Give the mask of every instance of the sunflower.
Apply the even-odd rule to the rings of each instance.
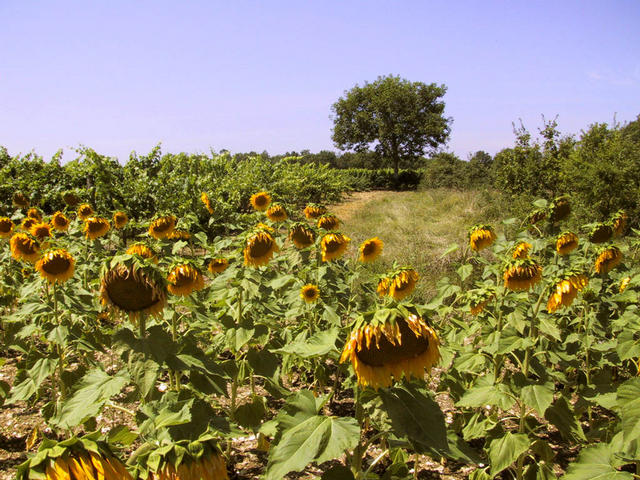
[[[394,274],[389,277],[388,290],[388,295],[397,301],[400,301],[409,295],[414,291],[416,284],[419,279],[419,275],[414,269],[406,268],[408,269],[403,269]]]
[[[497,238],[491,226],[487,225],[476,225],[470,229],[469,233],[469,237],[470,247],[473,251],[479,251],[492,245]]]
[[[520,242],[512,249],[512,257],[515,259],[524,259],[528,257],[528,253],[532,246],[529,242]]]
[[[556,242],[556,250],[559,255],[566,255],[573,251],[578,245],[579,240],[577,236],[573,232],[567,231],[559,235]]]
[[[305,302],[310,303],[317,301],[320,295],[320,289],[315,285],[311,284],[307,284],[302,287],[300,292],[300,296]]]
[[[32,226],[39,222],[35,219],[29,217],[25,217],[22,221],[21,226],[20,224],[21,229],[22,229],[27,232],[30,232]]]
[[[302,223],[296,223],[290,227],[289,234],[289,238],[294,244],[296,248],[301,249],[306,248],[314,244],[315,240],[315,232],[306,225]]]
[[[490,288],[486,288],[468,292],[468,296],[470,305],[470,313],[473,315],[477,315],[482,312],[489,302],[494,298],[496,293],[494,289]]]
[[[271,195],[267,192],[263,191],[254,194],[251,196],[250,201],[253,208],[258,211],[265,211],[269,206],[271,202]]]
[[[52,237],[52,226],[48,223],[34,223],[30,229],[30,233],[39,240],[43,240],[43,239]]]
[[[128,314],[130,319],[134,319],[144,314],[159,315],[165,307],[167,298],[165,284],[159,275],[147,265],[145,266],[138,265],[133,262],[129,264],[119,263],[106,270],[101,278],[100,293],[101,303],[109,308],[118,310]]]
[[[86,219],[84,226],[83,231],[87,239],[94,240],[105,235],[110,230],[110,226],[109,221],[103,218],[99,217],[90,217]]]
[[[377,292],[380,297],[384,297],[384,296],[388,295],[389,291],[390,279],[391,278],[383,277],[379,279],[377,287]]]
[[[191,234],[187,231],[183,229],[179,229],[175,228],[167,237],[168,239],[175,240],[183,240],[187,241],[191,238]]]
[[[549,218],[552,223],[555,223],[565,219],[570,213],[571,209],[569,198],[565,196],[563,196],[555,199],[551,204],[549,208]]]
[[[126,250],[126,254],[133,255],[138,255],[143,258],[151,261],[154,263],[158,264],[158,259],[154,251],[143,243],[137,243],[132,245]]]
[[[407,378],[415,377],[420,379],[424,378],[424,369],[429,370],[440,359],[438,338],[435,332],[422,318],[415,314],[406,315],[396,310],[391,310],[389,315],[384,315],[385,322],[376,321],[375,316],[368,321],[363,315],[358,319],[342,352],[340,363],[350,361],[356,374],[358,384],[362,386],[370,386],[376,389],[391,386],[394,380],[399,381],[403,376]]]
[[[80,199],[77,195],[72,192],[65,192],[62,197],[65,204],[69,206],[70,207],[75,207],[79,202],[80,204]]]
[[[288,215],[285,209],[279,204],[274,204],[266,210],[266,215],[268,219],[274,222],[282,222],[288,219]]]
[[[148,480],[228,480],[227,468],[223,457],[217,445],[210,441],[197,441],[192,443],[179,442],[172,447],[168,446],[162,447],[162,453],[157,450],[151,453],[157,460],[152,467],[147,463],[149,470]]]
[[[244,265],[257,267],[267,265],[273,256],[274,253],[279,251],[277,244],[270,232],[263,229],[259,229],[247,238],[243,254],[244,256]]]
[[[547,217],[547,213],[548,214],[546,209],[537,209],[530,213],[526,220],[526,222],[530,224],[530,225],[534,225],[539,222],[543,220]]]
[[[121,211],[116,211],[113,215],[112,219],[114,227],[117,229],[121,229],[125,227],[129,220],[128,216],[125,212]]]
[[[7,238],[11,237],[14,228],[14,224],[12,220],[8,217],[0,217],[0,238]]]
[[[328,212],[327,211],[326,207],[315,204],[310,204],[305,207],[303,212],[306,218],[310,220],[316,219]]]
[[[613,246],[609,246],[601,250],[595,262],[595,270],[600,274],[606,274],[614,268],[621,262],[622,258],[622,253],[618,247]]]
[[[47,251],[36,263],[35,267],[42,277],[46,279],[51,283],[63,283],[73,276],[75,265],[75,260],[66,250],[62,249]]]
[[[70,222],[68,218],[67,218],[62,211],[58,211],[53,214],[51,221],[51,224],[55,230],[62,232],[67,231],[69,227]]]
[[[360,252],[359,261],[364,262],[372,262],[378,258],[381,254],[383,249],[383,241],[377,237],[373,237],[373,238],[366,240],[360,245],[359,252]]]
[[[77,214],[78,218],[84,221],[85,220],[92,216],[93,216],[94,212],[93,208],[88,204],[84,203],[86,204],[82,204],[78,207]]]
[[[24,233],[17,233],[12,236],[10,240],[10,246],[12,257],[16,260],[22,259],[28,262],[34,263],[40,256],[40,248],[37,242]]]
[[[600,223],[594,226],[589,235],[589,240],[593,243],[597,244],[606,242],[610,240],[614,235],[614,231],[610,224]]]
[[[25,208],[29,207],[30,203],[30,201],[25,195],[20,192],[17,192],[13,194],[12,199],[13,205],[20,208]]]
[[[212,273],[222,273],[227,269],[229,265],[229,261],[225,258],[215,258],[210,261],[207,266],[208,270]]]
[[[27,217],[39,221],[37,222],[41,222],[43,217],[41,211],[36,207],[31,207],[27,212]]]
[[[163,239],[168,237],[172,233],[175,228],[177,220],[175,216],[171,215],[167,215],[158,218],[153,221],[150,226],[148,231],[149,235],[156,239]]]
[[[533,260],[528,258],[529,259],[523,259],[513,260],[507,267],[503,275],[505,287],[515,291],[520,291],[527,290],[540,281],[542,272],[542,267]]]
[[[133,480],[133,478],[121,461],[114,457],[95,453],[92,451],[77,452],[69,448],[62,456],[48,458],[44,464],[45,472],[44,479],[49,480],[72,479],[103,479]]]
[[[555,312],[558,308],[565,307],[569,307],[572,303],[577,295],[578,291],[582,290],[588,283],[588,277],[584,274],[571,274],[555,284],[555,291],[550,296],[547,305],[547,309],[549,313]]]
[[[630,282],[631,278],[627,276],[623,278],[620,284],[619,291],[619,293],[623,293],[626,289]]]
[[[322,261],[325,262],[335,260],[342,256],[348,247],[351,240],[350,238],[340,233],[328,233],[322,237],[320,244],[322,255]]]
[[[174,295],[181,296],[187,296],[194,292],[204,288],[204,280],[203,276],[199,270],[190,264],[183,264],[177,266],[172,269],[168,276],[168,291]]]
[[[206,192],[202,192],[200,197],[202,202],[205,206],[207,210],[210,214],[214,214],[214,210],[211,204],[210,198]]]
[[[619,210],[614,216],[611,221],[614,232],[614,236],[617,237],[623,234],[627,224],[628,216],[623,210]]]

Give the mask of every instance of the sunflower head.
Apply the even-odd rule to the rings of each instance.
[[[541,280],[542,271],[542,267],[532,259],[528,258],[526,259],[515,259],[508,263],[503,275],[504,283],[505,287],[511,290],[518,291],[528,290]]]
[[[622,253],[618,247],[614,246],[609,246],[601,249],[595,262],[595,268],[596,272],[603,275],[606,274],[614,268],[621,262],[622,258]]]
[[[577,235],[570,231],[566,231],[559,235],[556,241],[556,250],[559,255],[566,255],[568,254],[577,248],[579,241]]]
[[[351,240],[350,238],[340,233],[327,233],[322,237],[320,245],[322,254],[322,261],[325,262],[334,260],[340,258],[346,251]]]
[[[30,203],[30,201],[25,195],[20,192],[15,192],[12,197],[12,201],[13,205],[19,208],[25,208],[29,207]]]
[[[228,258],[215,258],[210,260],[207,266],[207,268],[210,272],[215,274],[224,272],[228,268],[229,264]]]
[[[383,277],[379,279],[377,287],[377,292],[380,297],[384,297],[388,295],[389,291],[390,282],[390,278],[386,277]]]
[[[100,217],[90,217],[86,219],[84,225],[83,232],[86,238],[92,240],[96,239],[105,235],[109,232],[110,228],[110,224],[108,220]]]
[[[624,277],[621,282],[619,288],[619,293],[623,293],[625,291],[631,280],[632,279],[628,276],[626,277]]]
[[[80,202],[80,198],[74,193],[69,191],[64,193],[62,197],[65,204],[68,206],[72,208],[79,204]]]
[[[63,283],[70,279],[73,275],[75,266],[75,260],[65,249],[49,250],[37,261],[35,267],[42,277],[49,281],[51,283]]]
[[[529,251],[533,245],[527,242],[520,242],[514,246],[512,250],[512,257],[515,259],[523,259],[529,257]]]
[[[374,237],[364,241],[360,246],[359,251],[359,261],[366,263],[368,262],[372,262],[380,256],[382,252],[384,243],[378,237]]]
[[[38,223],[39,222],[35,219],[29,217],[25,217],[22,221],[20,227],[23,231],[30,232],[32,226]]]
[[[39,240],[43,240],[43,239],[52,237],[52,226],[48,223],[39,222],[41,223],[36,223],[32,225],[30,229],[30,233]]]
[[[121,229],[125,227],[129,220],[128,216],[125,212],[121,211],[116,211],[113,215],[112,219],[114,227],[117,229]]]
[[[489,302],[495,297],[496,293],[495,288],[491,287],[487,287],[479,289],[472,290],[467,293],[467,298],[469,299],[470,313],[473,315],[477,315],[482,312]]]
[[[529,214],[525,222],[531,225],[534,225],[543,220],[547,217],[548,214],[547,209],[541,208],[535,210]]]
[[[335,230],[340,226],[340,220],[334,215],[330,214],[326,214],[319,217],[317,223],[317,227],[328,231]]]
[[[274,252],[278,252],[279,249],[275,240],[271,233],[267,230],[263,228],[258,228],[247,237],[243,253],[244,257],[244,265],[256,267],[267,265],[273,256]]]
[[[562,196],[555,199],[551,204],[549,208],[549,220],[554,223],[561,221],[567,218],[571,211],[571,207],[568,196]]]
[[[209,213],[212,214],[214,213],[214,210],[211,204],[210,198],[206,192],[202,192],[200,197],[202,202],[206,208]]]
[[[177,296],[189,296],[192,292],[201,290],[204,286],[204,278],[200,270],[191,264],[186,263],[186,264],[177,265],[171,269],[167,279],[169,292]]]
[[[156,239],[163,239],[168,237],[172,233],[175,228],[177,221],[176,217],[172,215],[166,215],[155,219],[151,224],[148,231],[149,235]]]
[[[307,303],[312,303],[317,301],[320,296],[320,291],[317,285],[310,284],[305,284],[301,289],[300,293],[300,297]]]
[[[402,300],[413,292],[419,278],[419,274],[414,269],[405,267],[394,272],[387,277],[387,284],[382,286],[378,283],[378,293],[386,290],[387,295],[397,301],[401,301]]]
[[[146,245],[142,243],[137,243],[132,245],[126,250],[126,254],[133,255],[137,255],[152,262],[156,264],[158,263],[158,259],[154,251]]]
[[[41,222],[43,217],[41,211],[36,207],[31,207],[27,212],[27,217],[35,220],[39,222]]]
[[[258,211],[265,211],[269,206],[271,202],[271,197],[269,193],[265,191],[261,191],[252,195],[250,199],[251,204],[254,209]]]
[[[175,240],[182,240],[187,241],[191,238],[191,234],[187,231],[183,229],[181,229],[175,228],[167,237],[168,239]]]
[[[605,243],[613,238],[614,232],[612,226],[606,223],[599,223],[594,226],[589,234],[589,241],[596,244]]]
[[[310,220],[314,220],[318,218],[327,213],[327,208],[321,205],[311,203],[306,206],[303,212],[306,218]]]
[[[578,292],[587,286],[588,282],[588,277],[583,273],[577,273],[573,272],[568,274],[563,278],[557,280],[548,301],[547,306],[548,313],[552,313],[561,308],[570,306],[576,297]]]
[[[391,386],[394,381],[399,381],[402,377],[423,379],[425,369],[429,370],[439,359],[439,341],[436,333],[424,319],[418,315],[415,309],[410,307],[401,309],[383,309],[359,316],[341,355],[340,362],[350,361],[357,377],[358,384],[362,386],[370,386],[376,389]]]
[[[296,248],[301,249],[309,247],[315,243],[315,234],[313,230],[306,225],[302,223],[295,223],[290,227],[289,234],[289,238],[294,244]]]
[[[62,232],[67,231],[70,223],[69,219],[65,216],[63,212],[58,211],[53,214],[51,221],[51,224],[56,231]]]
[[[24,260],[31,263],[37,261],[40,256],[40,247],[37,241],[34,240],[25,233],[17,233],[12,236],[10,240],[10,246],[12,257],[16,260]]]
[[[94,211],[90,204],[84,203],[79,206],[77,210],[77,216],[79,219],[84,221],[94,215]]]
[[[282,205],[278,204],[272,204],[266,211],[267,218],[273,222],[282,222],[288,219],[288,215],[285,209]]]
[[[611,222],[615,237],[621,236],[624,232],[628,221],[628,216],[624,210],[620,210],[612,217]]]
[[[470,229],[468,234],[469,238],[470,248],[474,251],[479,251],[492,245],[497,237],[493,229],[490,225],[475,225]]]
[[[7,238],[11,237],[14,228],[14,224],[12,220],[8,217],[0,217],[0,238]]]

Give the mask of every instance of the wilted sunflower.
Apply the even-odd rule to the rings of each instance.
[[[16,260],[24,260],[33,263],[38,260],[40,253],[40,249],[39,244],[24,233],[17,233],[12,236],[10,240],[10,246],[12,257]]]
[[[277,244],[270,232],[263,229],[259,229],[247,238],[243,254],[244,256],[244,265],[257,267],[267,265],[273,256],[274,253],[279,251]]]
[[[614,236],[617,237],[623,234],[627,224],[628,216],[623,210],[619,210],[613,217],[611,221],[614,232]]]
[[[92,451],[76,452],[70,449],[64,454],[56,458],[50,458],[46,460],[45,475],[46,480],[76,479],[89,480],[99,479],[110,480],[134,480],[122,462],[113,456],[101,455]]]
[[[258,211],[265,211],[269,206],[271,202],[271,197],[269,193],[265,191],[263,191],[252,195],[250,199],[251,204],[254,209]]]
[[[567,231],[559,235],[556,242],[556,251],[561,255],[566,255],[573,251],[578,245],[579,240],[577,236],[572,232]]]
[[[520,242],[513,248],[512,255],[513,259],[524,259],[528,257],[529,250],[531,249],[532,245],[527,242]]]
[[[39,222],[41,222],[43,217],[41,211],[36,207],[31,207],[27,212],[27,217],[30,218],[37,220]]]
[[[165,307],[167,299],[165,284],[156,272],[147,266],[136,265],[132,263],[127,265],[120,263],[106,270],[101,279],[100,294],[101,301],[104,306],[127,313],[130,319],[134,319],[143,314],[159,315]]]
[[[266,212],[266,215],[268,219],[274,222],[282,222],[288,219],[288,215],[284,207],[279,204],[274,204],[268,208]]]
[[[307,226],[301,223],[296,223],[290,227],[289,234],[289,238],[294,244],[296,248],[301,249],[306,248],[314,244],[315,240],[315,235],[314,231]]]
[[[196,448],[202,453],[197,456],[190,453],[182,453],[180,463],[176,462],[175,450],[163,454],[159,464],[155,467],[155,471],[149,471],[148,480],[228,480],[227,468],[223,457],[217,447],[211,447],[211,442],[200,443]],[[186,451],[186,445],[182,445],[181,452]]]
[[[12,220],[8,217],[0,217],[0,238],[7,238],[11,237],[14,228],[14,224]]]
[[[336,259],[342,256],[348,247],[350,242],[350,238],[340,233],[328,233],[322,237],[320,245],[322,254],[322,261],[324,262]]]
[[[70,207],[75,207],[79,202],[80,204],[80,199],[75,193],[71,192],[65,192],[62,197],[65,204],[69,206]]]
[[[51,283],[63,283],[73,276],[75,265],[75,260],[65,249],[58,249],[57,250],[47,251],[37,262],[35,267],[42,277],[46,279]]]
[[[398,311],[394,311],[383,324],[374,318],[366,319],[362,316],[358,319],[342,352],[340,362],[350,361],[356,374],[359,385],[376,388],[391,386],[394,380],[399,381],[403,376],[407,378],[415,377],[420,379],[424,378],[424,369],[429,370],[439,359],[439,340],[434,330],[418,315],[412,314],[405,317]]]
[[[484,310],[486,306],[495,296],[495,290],[491,288],[479,289],[481,290],[470,291],[468,294],[470,309],[470,313],[473,315],[477,315]]]
[[[327,211],[326,207],[320,205],[314,204],[310,204],[305,207],[303,212],[306,218],[310,220],[316,219],[328,212]]]
[[[533,260],[529,258],[525,259],[513,260],[507,267],[503,275],[505,287],[515,291],[520,291],[527,290],[541,280],[542,267]]]
[[[210,198],[206,192],[202,192],[200,197],[202,202],[205,206],[207,210],[210,214],[214,214],[214,210],[211,204]]]
[[[388,295],[389,291],[390,279],[391,278],[383,277],[379,279],[377,287],[377,292],[380,297],[384,297],[384,296]]]
[[[588,277],[584,274],[572,274],[555,283],[555,289],[548,299],[547,308],[548,312],[551,313],[555,312],[559,307],[569,307],[577,296],[578,291],[581,291],[588,283]]]
[[[36,223],[30,227],[30,233],[39,240],[42,240],[46,238],[50,238],[52,235],[52,226],[47,223]]]
[[[151,261],[157,264],[158,263],[158,259],[156,255],[152,249],[145,245],[141,243],[137,243],[132,245],[127,249],[126,253],[130,255],[138,255],[143,258]]]
[[[403,269],[391,275],[388,279],[388,295],[397,301],[400,301],[409,295],[414,291],[416,284],[419,279],[419,275],[414,269]],[[378,288],[380,288],[379,284]]]
[[[215,258],[210,261],[207,266],[208,270],[212,273],[222,273],[227,269],[229,265],[229,261],[225,258]]]
[[[330,231],[338,228],[340,224],[340,220],[334,215],[330,214],[328,215],[324,215],[319,218],[317,224],[318,228]]]
[[[547,217],[547,210],[545,209],[537,209],[530,213],[526,220],[526,222],[530,224],[530,225],[534,225],[539,222],[543,220]]]
[[[623,293],[626,289],[630,282],[631,278],[627,276],[623,278],[620,284],[619,291],[619,293]]]
[[[174,295],[181,296],[187,296],[194,292],[204,288],[204,280],[203,276],[199,270],[190,264],[183,264],[177,266],[172,269],[168,276],[168,291]]]
[[[373,237],[373,238],[366,240],[360,245],[359,252],[360,252],[359,261],[364,262],[372,262],[380,256],[382,252],[383,248],[383,241],[377,237]]]
[[[167,238],[175,228],[177,220],[175,216],[171,215],[167,215],[158,218],[153,221],[150,226],[148,231],[149,235],[156,239],[160,239]]]
[[[589,240],[593,243],[597,244],[606,242],[610,240],[614,235],[614,231],[610,224],[600,223],[593,227],[589,235]]]
[[[179,229],[175,228],[167,237],[168,239],[175,240],[183,240],[187,241],[191,238],[191,234],[187,231],[183,229]]]
[[[69,227],[70,222],[68,218],[67,218],[62,211],[58,211],[53,214],[51,221],[51,224],[55,230],[62,232],[67,231]]]
[[[13,205],[20,208],[25,208],[29,207],[30,203],[30,201],[25,195],[20,192],[17,192],[13,194],[12,199]]]
[[[121,211],[116,211],[113,215],[112,219],[114,227],[117,229],[121,229],[125,227],[129,220],[128,216],[125,212]]]
[[[29,217],[25,217],[22,221],[21,226],[20,224],[21,229],[22,229],[27,232],[30,232],[32,226],[39,222],[38,221],[38,220]]]
[[[315,285],[311,284],[307,284],[302,287],[300,292],[300,296],[305,302],[310,303],[317,301],[320,295],[320,289]]]
[[[565,219],[570,213],[571,209],[569,198],[565,196],[563,196],[555,199],[552,203],[549,208],[549,218],[551,222],[555,223]]]
[[[476,225],[471,228],[469,232],[469,236],[470,248],[474,251],[479,251],[492,245],[497,238],[491,226],[487,225]]]
[[[84,203],[86,204],[82,204],[78,207],[77,214],[78,218],[83,221],[87,219],[92,216],[93,216],[94,212],[93,208],[88,204]]]
[[[595,262],[595,270],[600,274],[606,274],[614,268],[621,262],[622,258],[622,253],[618,247],[613,246],[609,246],[601,250]]]
[[[87,239],[93,240],[106,235],[110,229],[110,225],[108,220],[100,217],[90,217],[86,219],[84,226],[83,231]]]

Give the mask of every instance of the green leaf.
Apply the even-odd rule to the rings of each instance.
[[[10,397],[7,402],[10,403],[14,403],[17,401],[26,401],[37,392],[44,380],[54,373],[57,366],[57,359],[53,358],[39,358],[27,372],[27,378],[18,384],[13,386]]]
[[[240,426],[256,431],[260,426],[262,421],[265,417],[267,410],[265,404],[264,398],[256,395],[252,400],[237,407],[235,414],[235,419]]]
[[[456,243],[452,243],[454,244],[450,244],[440,257],[441,259],[445,257],[458,250],[459,249],[459,245]]]
[[[294,354],[303,358],[307,358],[323,356],[332,351],[337,350],[335,346],[339,333],[339,329],[333,328],[328,330],[318,332],[303,341],[295,341],[280,349],[273,351],[276,353],[283,353]]]
[[[521,398],[526,405],[536,410],[540,416],[544,416],[544,413],[548,407],[552,404],[554,391],[549,388],[541,385],[529,385],[522,388],[521,393]]]
[[[631,480],[635,477],[630,473],[617,471],[612,465],[612,454],[610,445],[606,444],[598,444],[598,445],[586,447],[580,453],[577,460],[569,465],[567,472],[560,480]]]
[[[493,440],[490,445],[488,453],[490,459],[492,476],[496,475],[506,468],[513,464],[521,454],[525,453],[529,449],[530,441],[526,434],[514,434],[507,432],[503,437]]]
[[[574,442],[586,441],[586,438],[580,424],[575,417],[573,410],[565,398],[561,396],[557,399],[553,405],[546,409],[544,417],[555,426],[556,426],[563,437],[567,440]]]
[[[355,480],[353,474],[350,469],[342,465],[337,465],[332,467],[328,470],[323,473],[320,480]]]
[[[625,382],[618,388],[616,400],[619,409],[622,422],[622,426],[624,450],[635,456],[640,452],[640,378],[634,378]]]
[[[502,384],[488,386],[474,387],[468,390],[456,404],[456,406],[473,408],[487,406],[485,405],[497,406],[503,410],[507,410],[511,408],[516,401],[507,393],[508,391],[506,386]]]
[[[465,264],[463,265],[457,269],[457,273],[460,278],[461,281],[463,282],[472,274],[473,270],[473,266],[470,264]]]

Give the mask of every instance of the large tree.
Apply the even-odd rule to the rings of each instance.
[[[424,155],[427,150],[434,150],[446,141],[450,131],[449,124],[451,120],[443,116],[445,104],[441,100],[446,91],[445,85],[428,84],[408,81],[397,76],[382,76],[372,83],[365,82],[362,87],[357,85],[347,92],[332,106],[334,125],[332,140],[339,149],[361,152],[373,149],[384,157],[392,161],[397,180],[400,163],[409,164]]]

